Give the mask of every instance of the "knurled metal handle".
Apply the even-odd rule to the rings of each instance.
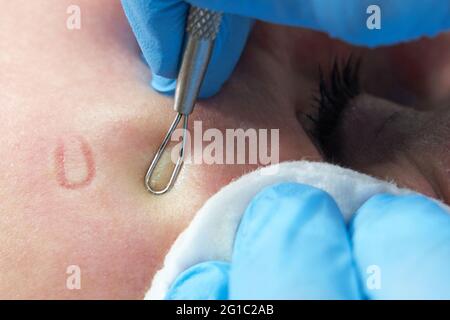
[[[218,34],[222,18],[222,13],[213,11],[206,9],[191,6],[189,13],[186,30],[192,37],[201,39],[214,40]]]
[[[186,30],[188,35],[184,51],[182,62],[177,81],[177,87],[175,93],[174,110],[179,113],[187,116],[193,111],[213,50],[215,39],[219,31],[222,18],[222,13],[196,7],[191,7],[187,21]]]

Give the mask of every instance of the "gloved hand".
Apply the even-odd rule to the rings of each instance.
[[[450,29],[450,2],[445,0],[410,0],[406,2],[401,0],[240,0],[187,0],[190,4],[226,13],[222,25],[203,87],[200,93],[201,97],[208,97],[218,92],[224,82],[228,79],[240,56],[252,25],[252,18],[282,24],[305,27],[326,32],[333,36],[354,44],[372,46],[391,44],[424,36],[432,36],[443,30]],[[181,0],[122,0],[125,12],[153,74],[152,84],[155,89],[163,93],[172,94],[175,88],[175,81],[180,63],[188,4]],[[369,30],[366,26],[366,21],[369,16],[366,12],[369,5],[377,5],[381,7],[382,29],[378,30]]]
[[[207,262],[194,266],[180,275],[169,290],[167,299],[393,299],[450,299],[450,212],[426,197],[417,195],[395,196],[385,194],[372,197],[358,210],[348,230],[335,202],[327,193],[309,186],[291,183],[285,183],[266,188],[252,201],[244,215],[237,233],[231,263],[221,262]],[[374,276],[378,276],[379,286],[365,285]]]

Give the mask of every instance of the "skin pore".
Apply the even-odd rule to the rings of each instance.
[[[207,199],[230,181],[254,169],[256,165],[186,165],[174,189],[163,197],[150,196],[143,186],[143,176],[173,117],[172,99],[155,93],[149,86],[150,72],[141,59],[139,50],[121,9],[119,1],[59,0],[14,1],[0,0],[2,10],[0,14],[0,105],[2,109],[0,132],[0,298],[76,299],[81,298],[142,298],[169,247]],[[450,100],[450,36],[408,45],[416,51],[424,49],[423,60],[417,61],[406,45],[370,51],[346,45],[315,32],[259,23],[256,27],[236,71],[219,95],[198,105],[190,121],[201,120],[204,129],[251,128],[280,129],[280,161],[305,159],[323,160],[320,151],[306,132],[307,123],[296,115],[312,111],[312,97],[318,86],[318,64],[327,68],[336,57],[346,57],[351,53],[363,56],[362,83],[369,93],[352,100],[336,130],[339,142],[336,162],[395,182],[449,202],[448,119]],[[395,152],[374,138],[369,146],[353,139],[355,131],[372,139],[373,132],[358,123],[368,117],[372,123],[382,123],[394,110],[400,113],[382,134],[389,144],[399,146]],[[82,12],[82,30],[71,31],[66,28],[66,8],[72,4],[80,5]],[[78,265],[82,271],[81,290],[66,289],[67,267]],[[435,56],[424,54],[430,50],[434,44],[439,48]],[[411,81],[411,74],[417,75],[418,81]]]

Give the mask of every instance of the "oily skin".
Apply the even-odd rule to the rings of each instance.
[[[0,103],[2,110],[0,174],[0,298],[43,298],[47,299],[108,298],[142,298],[156,270],[161,267],[163,257],[174,240],[208,198],[233,179],[257,167],[253,165],[187,165],[172,192],[162,197],[151,196],[143,188],[143,178],[151,157],[156,150],[172,119],[171,98],[159,95],[149,88],[150,73],[140,58],[138,48],[117,1],[61,0],[12,1],[0,0],[0,68]],[[378,71],[395,55],[407,54],[408,50],[389,52],[387,48],[370,53],[363,49],[353,48],[314,32],[258,24],[235,73],[219,95],[198,105],[191,121],[202,119],[204,129],[249,128],[280,128],[280,160],[321,160],[320,154],[295,116],[300,112],[306,112],[311,104],[311,94],[317,87],[317,64],[329,65],[334,55],[345,56],[352,52],[364,55],[373,69]],[[439,65],[434,56],[433,78],[422,77],[420,88],[411,88],[407,82],[395,81],[399,90],[414,93],[413,105],[441,105],[448,97],[450,82],[444,71],[450,64],[448,59]],[[82,8],[83,24],[80,31],[68,31],[65,27],[66,11],[68,4],[77,4]],[[82,271],[82,290],[66,289],[67,269],[69,265],[79,265]],[[372,166],[365,166],[362,159],[354,167],[384,178],[383,161],[367,161]],[[364,70],[371,92],[391,99],[395,88],[385,89],[370,83],[371,68]],[[414,168],[406,177],[422,177],[421,170]],[[411,185],[420,191],[428,190],[429,183]],[[352,165],[351,160],[342,158],[342,162]],[[432,89],[427,80],[437,84]],[[343,140],[350,135],[343,130]]]
[[[242,165],[187,165],[173,190],[164,197],[151,196],[142,185],[145,172],[174,115],[171,109],[172,99],[155,93],[149,86],[150,72],[140,58],[138,48],[127,24],[118,1],[78,1],[83,13],[82,30],[69,32],[65,27],[66,7],[74,1],[41,1],[0,2],[4,10],[0,22],[1,53],[0,100],[3,116],[1,130],[0,228],[1,232],[0,261],[0,298],[142,298],[169,247],[205,201],[228,182],[257,167]],[[319,155],[298,124],[290,100],[280,99],[271,93],[269,78],[257,84],[254,80],[262,61],[256,61],[242,69],[225,94],[206,103],[200,103],[191,121],[202,119],[204,128],[280,128],[280,160],[320,159]],[[69,265],[79,265],[82,271],[82,290],[66,289],[67,269]],[[247,96],[252,91],[262,92],[256,96]],[[242,88],[243,82],[250,82],[246,89]]]

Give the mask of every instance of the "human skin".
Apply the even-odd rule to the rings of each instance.
[[[119,1],[59,0],[12,1],[0,0],[0,105],[2,109],[0,138],[0,298],[85,299],[135,299],[142,298],[170,245],[208,198],[233,179],[258,167],[254,165],[205,165],[187,164],[172,191],[164,196],[152,196],[143,187],[143,176],[174,115],[171,98],[156,93],[149,86],[150,72],[141,59],[139,50],[121,9]],[[355,120],[343,122],[337,130],[341,144],[338,162],[382,178],[393,179],[400,184],[449,202],[448,138],[448,107],[450,99],[450,42],[448,36],[409,45],[416,49],[438,47],[437,54],[416,62],[405,45],[372,51],[348,46],[311,31],[257,24],[236,71],[218,96],[199,103],[190,121],[201,120],[204,128],[280,129],[280,161],[305,159],[322,160],[321,153],[306,133],[304,119],[298,120],[298,114],[311,111],[311,96],[317,89],[317,65],[329,66],[335,56],[344,57],[351,53],[364,57],[363,82],[368,91],[382,98],[366,95],[354,99],[352,106],[357,104],[364,111],[345,111],[363,114],[375,125],[400,107],[401,115],[397,125],[382,133],[393,142],[397,128],[409,137],[420,131],[433,143],[412,143],[408,145],[408,158],[400,147],[393,161],[390,152],[375,144],[370,150],[382,150],[387,156],[372,155],[351,139],[355,130],[370,137],[374,134]],[[66,27],[66,8],[73,3],[82,9],[82,29],[70,31]],[[81,290],[67,290],[67,267],[74,264],[81,268]],[[421,81],[411,81],[407,74],[416,71]],[[440,119],[442,126],[426,125],[430,119]],[[415,108],[428,110],[423,117],[416,117]],[[408,109],[381,98],[415,106]],[[429,175],[430,167],[435,174]]]

